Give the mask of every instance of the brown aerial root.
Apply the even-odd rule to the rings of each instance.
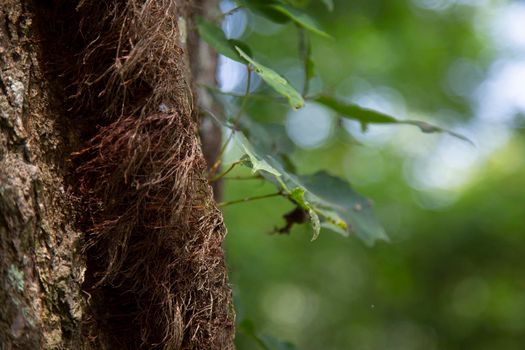
[[[121,323],[123,318],[134,321],[141,333],[136,342],[148,348],[161,343],[165,349],[220,349],[225,344],[221,334],[227,336],[234,326],[232,314],[224,312],[230,308],[230,298],[221,245],[225,232],[221,214],[212,202],[211,191],[203,175],[205,166],[191,121],[174,114],[157,114],[144,118],[126,117],[102,129],[79,156],[88,159],[78,170],[82,176],[81,191],[91,199],[91,209],[94,225],[88,241],[92,271],[101,271],[93,278],[94,304],[110,317],[96,328],[109,327],[107,336],[122,333],[123,338],[132,336],[126,323]],[[97,288],[102,288],[102,300],[98,300]]]
[[[229,349],[233,348],[234,318],[222,244],[226,231],[205,175],[206,166],[196,132],[187,48],[184,44],[185,33],[180,27],[182,17],[191,31],[190,6],[194,2],[185,0],[55,0],[43,7],[40,22],[48,42],[42,48],[45,60],[56,62],[52,69],[59,85],[64,87],[67,112],[86,144],[74,155],[78,192],[83,204],[78,225],[86,232],[87,271],[84,285],[88,304],[85,328],[92,349]]]

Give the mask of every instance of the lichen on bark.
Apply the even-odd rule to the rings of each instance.
[[[49,91],[38,56],[31,5],[24,1],[4,0],[0,9],[0,255],[0,306],[0,337],[3,349],[74,348],[80,346],[80,328],[83,300],[81,293],[84,263],[79,249],[80,233],[73,226],[73,209],[71,201],[66,192],[67,161],[64,156],[71,149],[67,122],[62,114],[57,112],[60,106]]]

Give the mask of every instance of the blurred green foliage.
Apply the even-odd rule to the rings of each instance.
[[[391,142],[377,146],[359,143],[337,123],[328,142],[314,149],[297,149],[290,155],[301,175],[325,169],[350,181],[358,191],[374,200],[377,215],[391,238],[391,243],[380,242],[371,249],[356,239],[348,239],[327,231],[322,233],[317,241],[310,243],[311,227],[295,225],[290,235],[271,234],[275,228],[284,226],[283,214],[293,209],[293,205],[281,199],[266,199],[223,208],[229,232],[226,247],[239,320],[246,320],[257,329],[238,333],[237,344],[240,350],[264,349],[257,339],[268,335],[289,341],[302,350],[381,349],[522,349],[525,342],[525,156],[525,135],[520,129],[512,130],[509,142],[484,161],[464,185],[450,190],[421,189],[407,174],[407,163],[414,155],[402,152]],[[312,84],[312,92],[328,91],[346,99],[372,87],[389,87],[412,114],[432,115],[432,122],[445,126],[474,118],[473,107],[469,98],[455,94],[449,83],[450,69],[459,58],[469,60],[476,68],[468,83],[471,91],[481,82],[496,53],[489,40],[475,31],[477,8],[469,5],[454,5],[441,12],[417,6],[418,1],[334,0],[334,12],[328,12],[324,1],[298,1],[334,40],[311,34],[313,58],[317,75]],[[258,16],[248,15],[249,28],[241,40],[248,42],[259,62],[284,74],[299,91],[302,85],[302,63],[298,54],[297,32],[293,24],[277,25]],[[260,122],[285,123],[289,108],[284,104],[251,99],[248,105],[249,117]],[[271,185],[260,180],[225,180],[225,201],[275,192]],[[417,130],[408,130],[402,135],[409,148],[419,149],[423,137],[435,142],[440,136],[419,134]],[[229,177],[250,175],[249,170],[237,169]],[[270,89],[262,84],[255,93],[265,93]],[[461,142],[447,137],[446,142]]]
[[[268,235],[277,223],[273,219],[287,210],[279,200],[248,203],[238,207],[226,207],[225,211],[229,232],[227,248],[232,280],[238,300],[239,318],[251,318],[264,332],[293,342],[303,349],[521,349],[525,341],[525,281],[523,277],[525,249],[524,231],[525,161],[522,157],[525,141],[518,137],[492,160],[476,182],[464,190],[459,200],[451,206],[437,211],[424,210],[417,203],[417,193],[404,182],[395,156],[386,154],[389,164],[386,180],[360,189],[376,200],[379,216],[393,237],[391,244],[382,243],[369,249],[357,240],[349,240],[334,234],[324,234],[314,243],[309,242],[310,233],[308,227],[296,227],[289,236]],[[228,196],[237,197],[253,191],[253,185],[235,183],[227,185]],[[257,349],[240,334],[238,340],[240,349]]]

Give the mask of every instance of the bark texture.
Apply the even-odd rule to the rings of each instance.
[[[70,131],[67,119],[60,109],[60,105],[50,92],[50,87],[43,75],[43,70],[38,58],[39,48],[34,36],[34,25],[31,6],[27,1],[3,0],[0,9],[0,281],[0,349],[33,349],[80,348],[80,326],[82,318],[83,301],[81,290],[85,266],[80,249],[80,232],[73,227],[74,219],[71,197],[67,193],[66,175],[67,171],[66,157],[75,139]]]
[[[37,349],[81,349],[233,349],[234,317],[222,245],[226,230],[206,177],[206,165],[197,133],[198,120],[192,86],[198,67],[198,55],[191,13],[203,4],[188,0],[34,1],[32,6],[24,0],[7,0],[2,3],[0,25],[1,94],[0,175],[1,291],[0,339],[4,348]]]

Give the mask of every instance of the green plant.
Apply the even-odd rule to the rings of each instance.
[[[288,144],[273,135],[283,135],[280,125],[264,125],[243,117],[247,100],[254,96],[250,91],[250,79],[248,79],[245,93],[240,99],[235,116],[218,119],[225,128],[229,128],[231,132],[220,152],[221,157],[226,147],[232,140],[236,141],[243,153],[243,157],[228,166],[226,171],[219,175],[215,174],[220,165],[221,159],[212,167],[210,177],[213,180],[221,179],[237,165],[243,165],[251,168],[253,175],[263,178],[276,186],[277,192],[262,196],[252,197],[224,203],[226,205],[280,195],[297,205],[295,210],[285,215],[287,222],[287,231],[291,225],[309,220],[313,228],[312,241],[318,237],[322,227],[346,236],[353,232],[367,244],[371,245],[377,240],[388,240],[385,230],[373,214],[371,201],[355,192],[349,183],[324,171],[305,176],[296,174],[288,155],[290,151]],[[227,16],[243,8],[263,16],[272,21],[279,23],[292,23],[296,26],[300,43],[299,55],[303,63],[305,81],[301,94],[284,77],[272,69],[261,64],[256,60],[257,52],[253,53],[249,44],[238,40],[227,39],[222,30],[213,22],[200,18],[197,22],[200,36],[220,54],[246,65],[249,73],[254,72],[278,94],[264,96],[275,102],[280,103],[283,96],[291,109],[301,109],[307,101],[318,103],[334,111],[342,117],[359,122],[364,132],[370,124],[407,124],[419,127],[421,131],[426,133],[445,132],[467,141],[463,136],[422,121],[412,120],[402,120],[389,115],[353,104],[345,103],[326,93],[313,95],[309,94],[309,84],[314,74],[314,63],[311,57],[310,34],[321,36],[327,40],[331,40],[331,36],[324,31],[313,18],[301,10],[301,1],[282,1],[238,0],[235,8],[223,15]],[[214,87],[208,87],[210,91],[220,94],[222,92]],[[330,10],[333,6],[331,1],[324,1]]]

